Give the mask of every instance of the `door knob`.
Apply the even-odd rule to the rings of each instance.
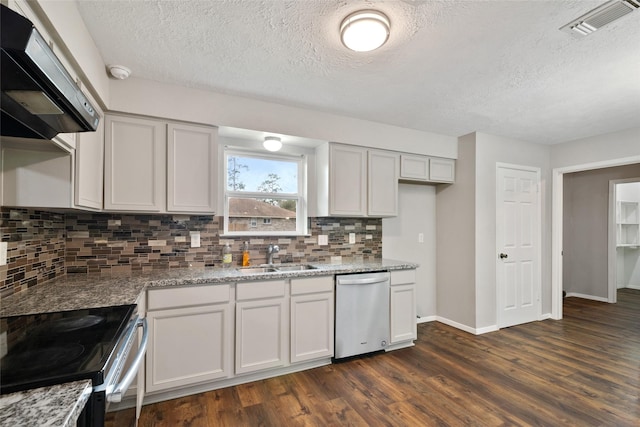
[[[500,253],[499,256],[500,259],[504,259],[508,258],[508,255],[504,253]]]

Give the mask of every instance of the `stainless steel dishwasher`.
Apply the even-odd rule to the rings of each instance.
[[[389,302],[390,286],[390,274],[386,272],[340,275],[336,276],[335,353],[334,359],[343,358],[385,349],[388,345],[390,332]]]

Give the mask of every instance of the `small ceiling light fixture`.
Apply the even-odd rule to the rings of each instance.
[[[119,80],[123,80],[127,78],[131,75],[131,70],[128,68],[124,66],[120,65],[112,65],[108,67],[110,73],[112,77]]]
[[[273,152],[279,151],[282,147],[282,145],[281,138],[273,136],[268,136],[264,138],[264,140],[263,145],[266,150]]]
[[[390,22],[387,16],[380,12],[372,10],[361,10],[348,15],[341,24],[340,29],[340,34],[342,42],[347,48],[357,52],[365,52],[374,50],[382,46],[388,40],[390,29]]]

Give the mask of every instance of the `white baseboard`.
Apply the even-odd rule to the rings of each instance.
[[[623,287],[626,288],[640,290],[640,284],[629,284],[625,286]]]
[[[601,297],[590,295],[578,293],[574,293],[570,292],[572,293],[567,293],[566,297],[575,297],[603,302],[609,302],[607,297]]]
[[[545,320],[551,319],[552,318],[551,313],[543,313],[545,314],[541,314],[539,319],[540,321]]]
[[[440,316],[436,316],[436,320],[447,325],[464,331],[470,333],[474,335],[478,335],[499,330],[498,325],[493,325],[481,328],[474,328],[454,321]]]
[[[416,322],[417,324],[430,322],[435,321],[437,320],[437,316],[424,316],[422,317],[418,317],[417,321]]]

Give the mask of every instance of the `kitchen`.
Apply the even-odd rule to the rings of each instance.
[[[426,186],[427,197],[432,203],[428,221],[439,222],[437,236],[426,235],[426,242],[435,241],[438,253],[431,252],[431,258],[413,261],[422,265],[429,263],[437,267],[417,292],[437,300],[437,305],[421,302],[426,308],[420,315],[421,319],[446,321],[471,332],[482,332],[495,326],[495,289],[491,289],[491,272],[478,267],[477,278],[459,280],[454,274],[467,274],[473,270],[443,268],[451,259],[471,266],[477,258],[480,265],[495,265],[492,254],[489,262],[482,258],[495,252],[495,236],[482,236],[485,230],[465,229],[474,217],[482,223],[491,222],[492,211],[469,205],[469,187],[476,187],[480,198],[494,191],[495,162],[535,165],[543,169],[544,183],[544,223],[551,224],[551,168],[566,168],[597,162],[637,161],[637,129],[622,130],[600,137],[585,136],[584,140],[555,146],[527,143],[510,138],[499,138],[481,132],[461,142],[455,137],[355,119],[267,102],[182,87],[133,77],[123,81],[109,80],[102,66],[92,62],[96,55],[72,44],[86,42],[90,37],[69,37],[67,50],[79,49],[85,53],[74,57],[93,86],[88,92],[101,94],[104,103],[108,99],[109,110],[178,122],[221,124],[233,129],[256,129],[281,135],[289,135],[323,141],[339,141],[375,149],[389,150],[440,159],[456,159],[456,183],[452,185]],[[172,215],[142,218],[127,214],[85,213],[56,214],[45,211],[43,218],[43,232],[56,234],[56,239],[44,245],[59,246],[56,250],[76,254],[43,260],[34,271],[12,273],[11,282],[23,287],[65,273],[123,269],[122,263],[100,260],[100,251],[107,251],[112,260],[118,246],[107,235],[102,242],[96,242],[99,232],[111,233],[118,240],[117,220],[121,226],[131,226],[132,235],[138,234],[156,242],[138,250],[137,255],[156,249],[173,253],[169,239],[171,227],[176,227],[175,237],[190,239],[188,228],[200,228],[202,247],[214,247],[209,255],[186,249],[185,261],[176,259],[177,264],[193,261],[200,266],[218,262],[220,246],[217,233],[207,231],[220,229],[219,219],[175,219]],[[329,247],[346,256],[364,253],[360,244],[373,243],[374,248],[364,256],[391,258],[386,252],[399,253],[399,248],[385,246],[384,228],[380,225],[391,218],[372,222],[339,220],[335,234],[346,240],[351,232],[357,235],[357,243],[344,254],[344,241],[330,242]],[[552,313],[554,308],[551,281],[551,227],[544,228],[543,290],[542,313]],[[280,244],[282,257],[290,253],[295,262],[304,261],[307,251],[319,250],[327,261],[335,254],[300,238],[291,238]],[[41,9],[60,32],[72,30],[63,24],[71,17],[80,18],[72,2],[54,6],[42,1]],[[32,212],[3,210],[3,215],[14,215],[17,222],[33,221]],[[252,254],[255,263],[260,263],[268,242],[251,242],[256,253]],[[146,259],[130,263],[126,269],[144,268],[153,264],[152,254]],[[90,134],[79,134],[75,156],[83,156],[83,138],[91,138]],[[16,255],[20,249],[17,239],[9,242],[10,254]],[[491,251],[474,248],[473,240],[479,238]],[[69,161],[68,156],[51,155],[53,162]],[[94,222],[102,224],[94,234],[87,232]],[[40,207],[61,208],[56,201]],[[300,239],[307,249],[294,249]],[[477,295],[477,297],[460,300],[459,295]],[[72,192],[70,188],[64,188],[63,199]],[[320,206],[309,206],[310,212],[319,211]],[[91,244],[102,245],[92,253]],[[23,229],[16,227],[14,234],[24,233]],[[182,249],[187,241],[176,241]],[[313,237],[325,232],[312,231]],[[84,177],[78,184],[90,182]],[[239,245],[234,245],[237,259]],[[58,230],[49,230],[54,223]],[[474,147],[471,153],[465,147]]]

